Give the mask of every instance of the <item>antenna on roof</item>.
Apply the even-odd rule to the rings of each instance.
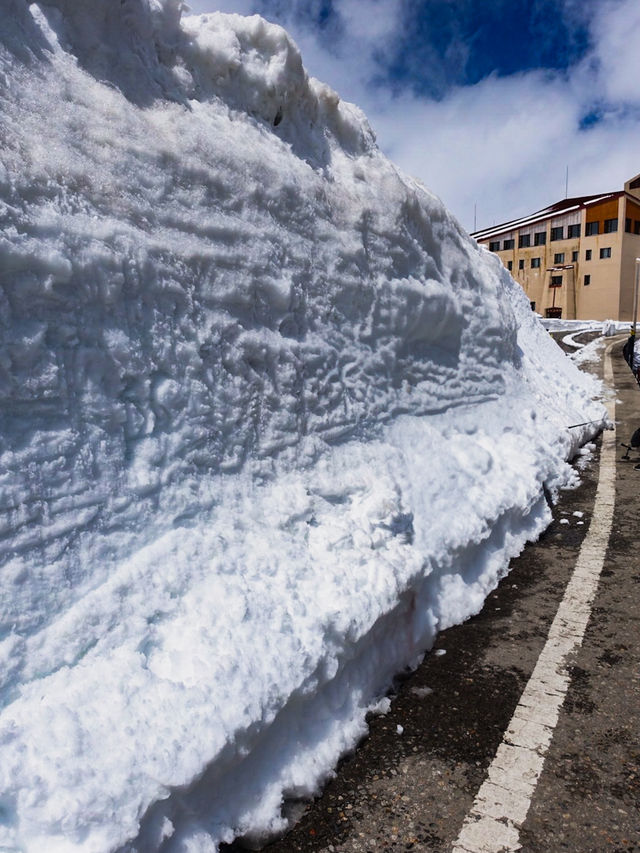
[[[569,168],[567,163],[566,170],[565,191],[565,199],[568,198],[568,182]]]

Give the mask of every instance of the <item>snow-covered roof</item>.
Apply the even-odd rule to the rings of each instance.
[[[585,196],[562,200],[525,217],[496,225],[472,233],[471,236],[477,240],[482,241],[501,234],[506,231],[523,228],[543,221],[552,217],[556,217],[599,202],[622,195],[622,190],[609,193]]]

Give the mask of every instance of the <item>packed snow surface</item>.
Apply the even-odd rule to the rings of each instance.
[[[554,344],[499,261],[474,243],[425,187],[401,174],[381,153],[362,113],[305,73],[298,50],[283,30],[260,19],[220,14],[182,19],[180,0],[51,0],[45,3],[0,0],[0,525],[0,850],[30,853],[211,852],[237,835],[264,836],[283,829],[282,799],[309,796],[364,733],[367,708],[382,709],[391,677],[430,648],[436,632],[475,613],[527,540],[535,539],[551,519],[543,494],[576,482],[568,461],[605,418],[595,386]]]

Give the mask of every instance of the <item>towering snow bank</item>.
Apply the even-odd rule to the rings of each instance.
[[[0,525],[0,848],[14,852],[213,851],[221,839],[280,830],[282,797],[310,794],[364,731],[364,714],[396,673],[429,647],[437,630],[477,612],[515,554],[550,520],[542,492],[573,481],[566,460],[599,426],[567,430],[567,426],[604,417],[591,382],[571,365],[536,322],[523,295],[495,258],[478,249],[434,197],[384,159],[362,114],[305,73],[297,49],[283,30],[260,19],[217,15],[181,20],[181,3],[144,0],[31,3],[1,0],[0,65]]]

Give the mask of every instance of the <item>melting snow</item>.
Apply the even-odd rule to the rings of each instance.
[[[43,3],[1,0],[0,65],[0,396],[0,849],[25,853],[210,852],[239,834],[262,837],[286,827],[282,798],[310,796],[366,730],[366,710],[377,707],[393,676],[430,649],[437,631],[477,613],[515,555],[550,522],[544,494],[577,481],[568,461],[604,421],[596,385],[560,353],[497,258],[478,248],[431,193],[385,160],[362,113],[305,73],[298,49],[283,30],[260,19],[216,14],[182,20],[179,0],[53,0]]]

